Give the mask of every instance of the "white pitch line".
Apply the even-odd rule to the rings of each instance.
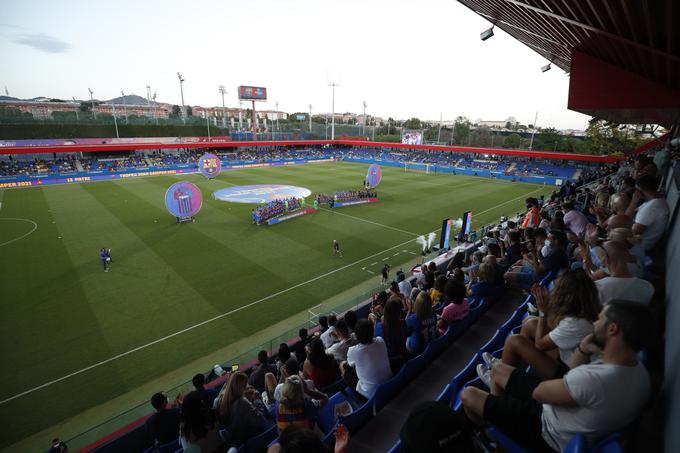
[[[378,262],[374,262],[369,265],[371,266],[378,264],[376,263]]]
[[[0,220],[11,220],[28,222],[33,224],[33,229],[27,233],[17,238],[1,243],[0,242],[0,247],[7,245],[20,240],[28,236],[34,232],[38,227],[37,223],[31,220],[22,218],[0,218]]]
[[[218,315],[168,335],[96,363],[61,377],[1,400],[0,406],[16,399],[70,378],[129,355],[187,332],[225,317],[241,311],[288,292],[348,268],[369,259],[410,243],[414,239],[409,240],[341,267],[272,294],[227,312]]]
[[[416,253],[411,251],[409,251],[407,252],[413,255],[416,255]]]
[[[393,254],[393,256],[397,256],[401,253],[399,252],[397,252]]]
[[[473,215],[478,216],[486,213],[496,209],[500,207],[513,202],[539,191],[544,190],[544,187],[534,190],[510,200],[483,211],[482,211]]]
[[[230,311],[221,314],[168,335],[96,363],[61,377],[6,398],[0,401],[0,406],[21,397],[63,381],[124,357],[192,330],[246,309],[283,294],[348,268],[369,259],[410,243],[412,239],[409,240],[341,267],[272,294]],[[489,211],[521,198],[522,196],[496,206],[480,213],[481,214]],[[524,195],[525,196],[544,188],[541,188]],[[371,266],[377,264],[375,261]],[[414,255],[414,252],[408,252]]]
[[[366,268],[367,267],[362,267],[362,270],[365,270]]]
[[[386,257],[381,260],[384,261],[385,261],[389,259],[391,257]]]
[[[366,273],[367,272],[374,275],[374,272],[370,270],[366,269]]]
[[[376,222],[366,219],[339,212],[333,209],[324,208],[320,208],[320,210],[331,212],[335,214],[340,215],[371,224],[385,228],[397,231],[403,233],[415,236],[419,236],[419,234],[397,228],[387,225]]]

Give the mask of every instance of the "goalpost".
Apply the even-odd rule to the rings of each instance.
[[[414,162],[404,162],[404,172],[423,173],[426,175],[436,175],[436,165]]]

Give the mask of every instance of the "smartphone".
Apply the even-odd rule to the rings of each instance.
[[[231,371],[234,372],[238,371],[239,369],[239,364],[232,364]]]

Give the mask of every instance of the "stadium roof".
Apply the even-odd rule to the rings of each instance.
[[[672,0],[458,0],[463,4],[571,75],[569,101],[569,108],[620,123],[655,123],[668,125],[680,122],[680,29],[677,25],[680,18],[680,3]],[[641,92],[646,99],[630,96],[630,90]],[[603,95],[592,98],[599,91],[604,91]]]

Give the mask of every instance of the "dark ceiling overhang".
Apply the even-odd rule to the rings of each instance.
[[[457,0],[539,54],[556,66],[574,75],[574,55],[583,54],[647,81],[644,86],[632,87],[641,91],[653,85],[657,86],[653,91],[670,93],[674,100],[680,93],[680,27],[676,27],[680,19],[680,2],[673,0]],[[669,106],[648,106],[643,108],[633,105],[612,109],[610,105],[592,106],[587,110],[577,110],[617,122],[654,123],[668,126],[678,121],[680,104]],[[572,78],[570,89],[577,83]]]

